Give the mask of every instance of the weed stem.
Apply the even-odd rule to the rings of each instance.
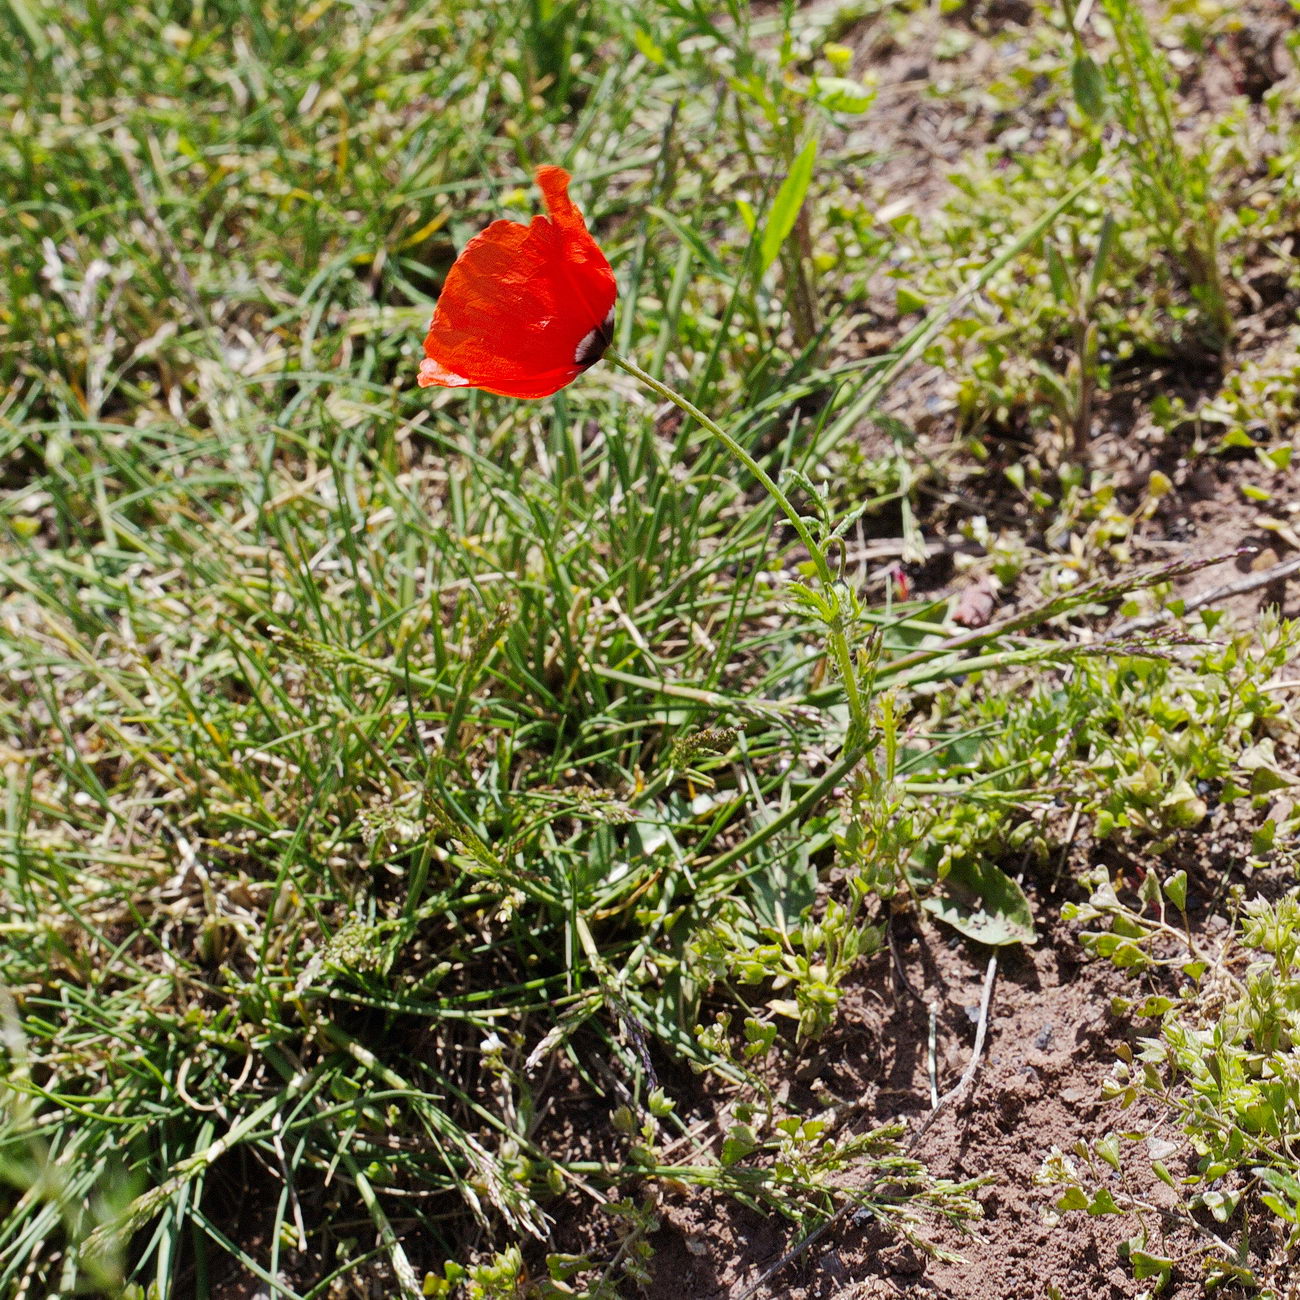
[[[823,547],[815,540],[806,520],[795,508],[781,487],[750,453],[729,433],[685,397],[612,348],[605,352],[604,358],[638,380],[698,423],[753,475],[790,523],[810,557],[820,582],[830,596],[833,592],[835,582]],[[826,619],[829,648],[844,683],[849,714],[857,736],[865,736],[869,728],[869,719],[842,619]]]

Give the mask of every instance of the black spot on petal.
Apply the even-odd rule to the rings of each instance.
[[[612,307],[604,321],[584,335],[575,349],[574,360],[576,365],[587,367],[599,361],[612,342],[614,318]]]

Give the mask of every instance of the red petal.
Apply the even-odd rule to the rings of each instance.
[[[570,382],[587,367],[575,361],[580,344],[611,313],[617,292],[613,273],[566,192],[570,177],[558,167],[543,167],[536,176],[549,214],[526,226],[507,220],[496,221],[468,243],[447,276],[424,347],[427,359],[420,367],[421,386],[477,387],[508,396],[537,397],[549,395]]]

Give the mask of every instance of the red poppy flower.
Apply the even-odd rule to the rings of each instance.
[[[555,393],[600,359],[611,342],[616,283],[607,260],[588,231],[580,211],[567,196],[570,175],[560,167],[543,166],[535,174],[548,212],[526,226],[510,220],[497,220],[465,246],[447,276],[424,345],[426,358],[419,367],[419,386],[472,387],[516,398],[541,398]]]

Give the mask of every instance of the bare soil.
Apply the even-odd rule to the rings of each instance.
[[[1293,357],[1299,339],[1300,293],[1290,286],[1300,236],[1299,229],[1284,249],[1261,248],[1230,288],[1237,330],[1231,355],[1139,356],[1114,371],[1108,388],[1098,393],[1087,466],[1115,483],[1126,506],[1135,507],[1154,470],[1168,475],[1173,489],[1133,538],[1134,561],[1145,566],[1217,559],[1224,562],[1178,581],[1174,595],[1191,600],[1231,585],[1241,590],[1216,596],[1214,604],[1248,621],[1269,605],[1292,617],[1300,608],[1300,580],[1292,573],[1267,582],[1266,574],[1300,553],[1300,493],[1296,468],[1269,470],[1248,450],[1212,456],[1194,454],[1200,429],[1194,412],[1217,394],[1228,368]],[[862,179],[883,205],[903,205],[923,220],[953,193],[950,177],[969,153],[995,146],[1014,152],[1065,121],[1043,78],[1030,83],[1020,112],[1008,114],[987,93],[988,84],[1012,70],[1028,43],[1028,24],[1041,22],[1041,13],[1018,0],[989,0],[946,13],[935,7],[915,15],[903,44],[883,19],[864,20],[852,38],[860,64],[879,76],[880,96],[860,141],[878,158]],[[889,412],[919,435],[919,450],[941,478],[921,481],[923,524],[937,558],[906,570],[915,591],[957,597],[980,577],[956,577],[951,558],[968,547],[954,531],[962,520],[981,513],[995,526],[1019,528],[1033,546],[1044,544],[1024,503],[1008,492],[1003,469],[1033,450],[1043,455],[1042,430],[986,430],[983,467],[974,466],[957,448],[969,432],[959,429],[950,376],[919,363],[902,375],[887,403]],[[1170,56],[1182,70],[1181,101],[1189,125],[1244,98],[1248,138],[1262,138],[1260,100],[1271,88],[1300,88],[1297,61],[1284,44],[1300,18],[1286,0],[1246,0],[1213,37],[1204,57]],[[890,341],[903,331],[892,302],[893,282],[879,284],[871,338]],[[1182,429],[1158,429],[1148,410],[1156,395],[1181,400],[1191,414]],[[879,431],[866,431],[868,447],[889,442]],[[1272,494],[1265,505],[1242,489],[1261,489]],[[1003,592],[1002,603],[1015,603],[1016,592]]]
[[[1111,997],[1135,992],[1133,982],[1108,964],[1086,959],[1068,928],[1051,920],[1061,900],[1045,899],[1037,908],[1043,933],[1034,948],[1000,950],[983,1056],[972,1088],[927,1131],[916,1150],[935,1174],[956,1179],[995,1176],[977,1195],[985,1217],[964,1230],[932,1224],[924,1235],[948,1260],[918,1248],[877,1224],[847,1218],[754,1293],[797,1300],[901,1295],[976,1300],[1056,1295],[1065,1300],[1118,1300],[1143,1292],[1117,1251],[1140,1226],[1130,1217],[1053,1216],[1054,1191],[1033,1181],[1050,1149],[1132,1128],[1175,1144],[1164,1161],[1177,1171],[1190,1155],[1154,1116],[1100,1101],[1100,1089],[1121,1044],[1136,1041],[1132,1021],[1110,1015]],[[859,1099],[858,1129],[901,1116],[915,1129],[930,1111],[930,1006],[936,1007],[936,1073],[940,1095],[955,1084],[970,1061],[989,953],[928,925],[896,943],[909,988],[903,985],[886,948],[869,962],[848,994],[837,1029],[817,1050],[814,1070],[802,1069],[790,1102],[812,1104],[815,1091]],[[663,1230],[654,1238],[654,1300],[737,1300],[799,1240],[787,1224],[762,1218],[719,1199],[697,1195],[668,1197],[662,1205]],[[1165,1231],[1152,1246],[1183,1265],[1164,1294],[1174,1300],[1201,1296],[1198,1234],[1183,1224]],[[1126,1162],[1124,1187],[1150,1204],[1171,1207],[1174,1198],[1136,1153]]]

